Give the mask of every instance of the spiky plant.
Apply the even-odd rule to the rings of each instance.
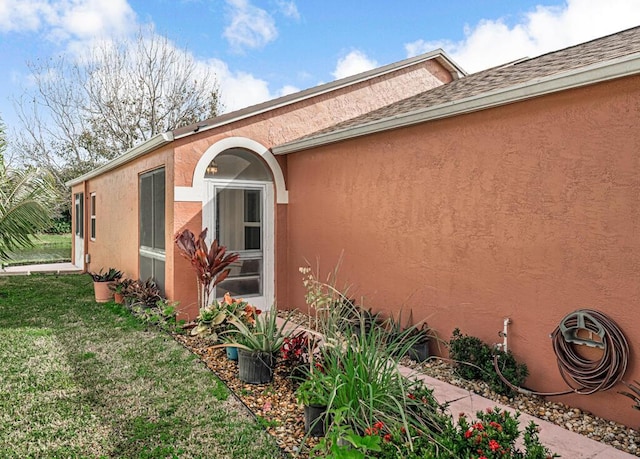
[[[188,260],[196,273],[198,289],[198,296],[199,308],[203,308],[209,305],[210,300],[210,296],[215,286],[227,278],[230,272],[229,266],[239,258],[239,253],[226,253],[226,247],[219,244],[217,239],[214,239],[210,247],[207,245],[206,238],[208,229],[206,227],[196,239],[195,235],[188,229],[176,234],[175,238],[175,242],[182,256]]]

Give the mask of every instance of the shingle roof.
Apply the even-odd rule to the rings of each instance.
[[[534,58],[525,59],[486,70],[470,75],[389,105],[306,136],[298,140],[308,139],[339,131],[345,130],[384,119],[396,117],[429,107],[458,101],[489,92],[534,81],[551,75],[558,74],[640,52],[640,26],[574,46],[545,54]]]

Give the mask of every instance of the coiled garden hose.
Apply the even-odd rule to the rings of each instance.
[[[624,335],[615,322],[602,313],[594,310],[583,309],[574,312],[566,316],[550,336],[557,359],[558,368],[563,379],[571,389],[558,392],[537,392],[518,387],[509,382],[501,373],[498,364],[498,355],[494,356],[493,362],[494,368],[502,381],[513,390],[527,395],[556,396],[574,393],[585,395],[590,395],[596,392],[610,389],[622,380],[628,366],[629,352],[629,345]],[[603,349],[600,360],[589,360],[579,355],[572,343]],[[599,340],[581,338],[578,333],[581,329],[599,335]]]

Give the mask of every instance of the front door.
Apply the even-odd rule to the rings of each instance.
[[[208,213],[205,208],[203,217],[210,222],[209,229],[209,244],[214,237],[230,252],[239,253],[239,259],[232,267],[230,276],[215,288],[214,296],[220,299],[227,291],[233,298],[242,298],[260,309],[268,310],[273,301],[273,208],[272,191],[273,187],[271,183],[248,183],[210,181],[208,185]]]
[[[80,268],[84,269],[84,193],[76,193],[74,197],[75,205],[75,218],[74,241],[75,256],[74,259],[74,265]]]

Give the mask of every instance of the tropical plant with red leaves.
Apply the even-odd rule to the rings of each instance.
[[[196,274],[198,289],[198,300],[200,309],[206,307],[209,303],[210,296],[215,286],[227,278],[230,272],[229,266],[236,261],[240,256],[236,253],[227,253],[225,246],[220,245],[215,238],[210,247],[207,245],[206,238],[208,229],[206,227],[197,238],[188,228],[176,234],[175,238],[175,242],[183,257],[189,260]]]

